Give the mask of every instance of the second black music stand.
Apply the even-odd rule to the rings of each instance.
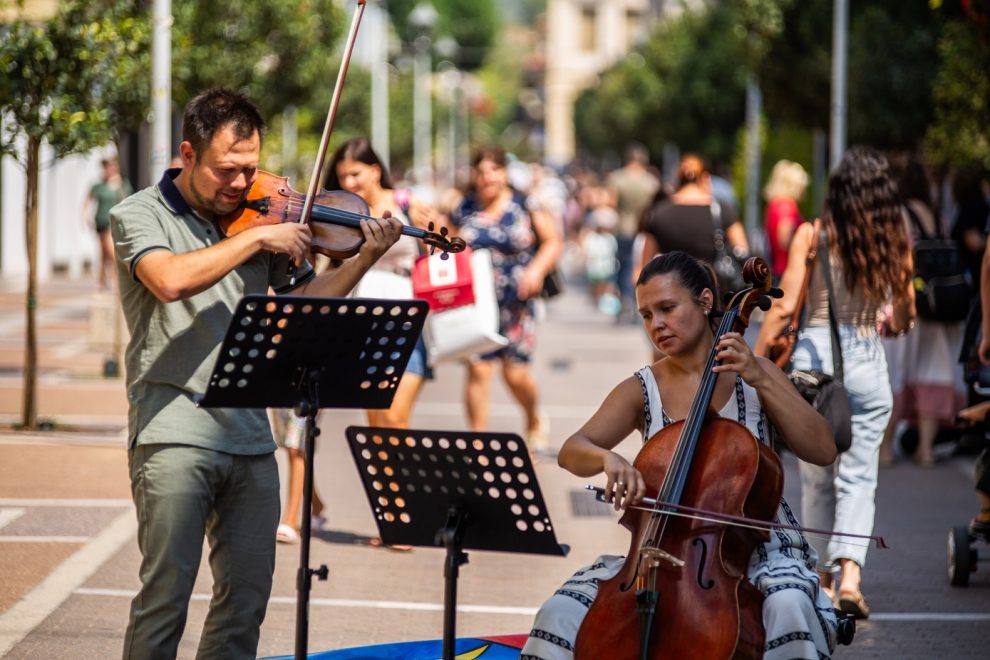
[[[463,548],[565,556],[570,548],[558,544],[524,440],[515,434],[460,431],[438,431],[350,426],[345,432],[383,543],[445,548],[443,660],[454,659],[458,567],[468,561]]]
[[[428,308],[426,301],[250,295],[241,300],[231,320],[206,392],[197,397],[198,406],[212,408],[294,408],[298,416],[306,417],[304,486],[299,569],[297,576],[297,614],[295,658],[306,658],[308,644],[309,598],[313,575],[324,581],[329,573],[325,564],[314,570],[309,567],[313,478],[317,411],[321,408],[388,409],[425,321]]]

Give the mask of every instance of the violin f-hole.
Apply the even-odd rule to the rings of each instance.
[[[698,566],[696,578],[699,587],[706,590],[711,589],[716,583],[710,579],[705,580],[703,573],[704,567],[707,562],[707,558],[708,550],[706,542],[701,538],[696,538],[692,540],[692,545],[701,545],[701,557]]]

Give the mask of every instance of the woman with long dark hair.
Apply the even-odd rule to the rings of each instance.
[[[805,321],[791,359],[794,369],[833,372],[829,306],[829,292],[834,304],[843,364],[843,383],[849,396],[852,415],[852,446],[830,466],[823,467],[802,462],[802,521],[810,527],[871,535],[874,522],[879,449],[892,408],[891,388],[879,330],[888,335],[908,331],[914,316],[914,293],[912,285],[912,261],[901,200],[885,157],[867,147],[851,147],[831,175],[822,221],[802,224],[795,233],[781,285],[784,295],[766,315],[756,346],[756,353],[766,355],[770,341],[779,335],[794,310],[806,269],[806,255],[819,231],[824,233],[827,250],[820,250],[810,279]],[[832,589],[835,573],[841,573],[836,596],[839,609],[864,619],[870,613],[861,591],[861,573],[868,546],[834,535],[825,546],[821,540],[811,539],[824,563],[819,565],[823,585]],[[828,292],[820,263],[827,259],[833,291]],[[880,312],[889,302],[892,310],[887,315]]]

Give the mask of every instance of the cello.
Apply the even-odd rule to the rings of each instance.
[[[710,518],[675,515],[678,507],[769,521],[779,508],[784,474],[778,456],[738,422],[717,416],[709,409],[718,376],[712,369],[718,362],[714,343],[687,418],[664,427],[645,444],[632,464],[644,477],[648,496],[657,502],[650,508],[628,508],[619,521],[633,536],[624,566],[616,576],[600,584],[598,594],[583,621],[575,643],[574,658],[595,659],[603,658],[653,660],[691,656],[709,659],[758,658],[763,654],[762,593],[745,578],[754,546],[769,539],[767,530],[725,525]],[[735,294],[717,329],[716,338],[730,331],[743,332],[754,308],[767,309],[779,291],[771,288],[771,271],[762,259],[750,258],[744,268],[744,277],[751,286]]]

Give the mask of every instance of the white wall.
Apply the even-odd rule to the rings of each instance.
[[[55,268],[65,268],[74,277],[83,276],[84,264],[95,263],[99,249],[94,232],[82,216],[83,204],[90,188],[100,177],[100,157],[104,150],[96,150],[88,154],[68,157],[56,162],[49,147],[43,146],[41,152],[41,168],[39,179],[38,276],[40,281],[47,279]],[[9,156],[0,160],[0,172],[3,178],[2,213],[2,250],[0,254],[0,276],[15,279],[25,277],[28,269],[25,241],[25,214],[26,178],[22,166]]]

